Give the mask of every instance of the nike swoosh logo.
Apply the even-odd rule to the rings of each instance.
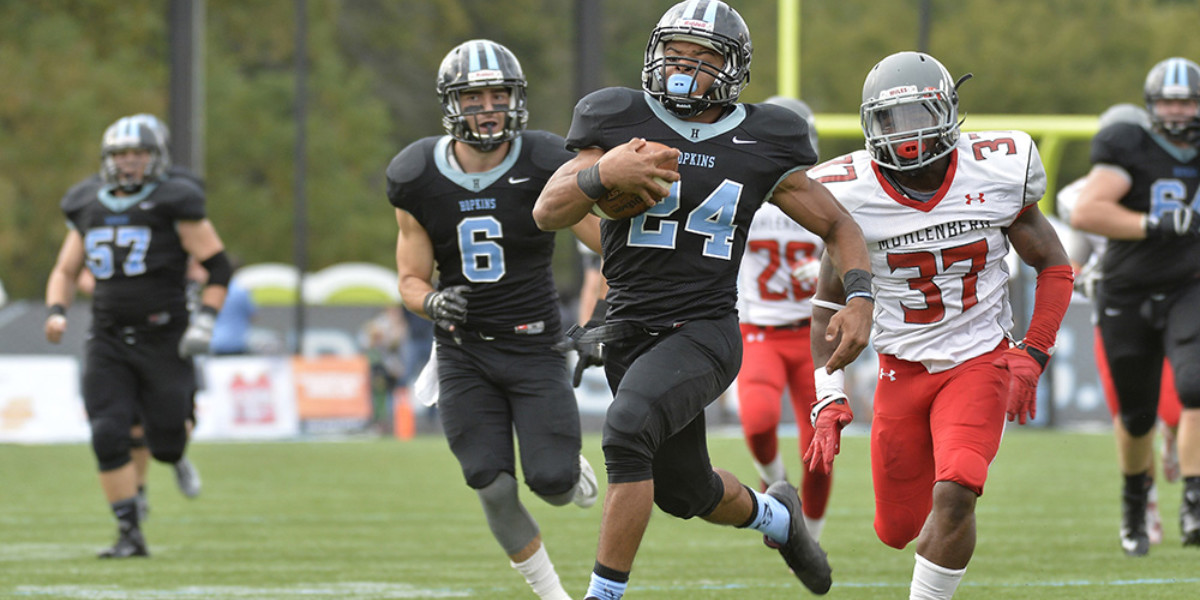
[[[733,144],[754,144],[758,142],[755,140],[749,140],[739,139],[736,135],[732,139]]]
[[[530,180],[530,177],[519,178],[509,177],[508,179],[508,183],[514,185],[526,182]]]

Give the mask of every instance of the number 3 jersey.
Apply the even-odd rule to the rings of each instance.
[[[73,187],[62,200],[61,208],[69,223],[82,237],[86,254],[86,265],[96,280],[93,298],[94,323],[124,325],[164,324],[170,321],[187,323],[186,292],[186,271],[188,257],[176,229],[177,221],[197,221],[205,218],[205,200],[203,191],[195,184],[183,178],[170,178],[158,183],[146,184],[136,195],[117,197],[96,177]]]
[[[439,286],[469,285],[466,329],[491,335],[517,332],[514,328],[529,325],[519,333],[561,336],[561,322],[551,264],[556,233],[539,230],[532,216],[532,209],[544,185],[561,164],[572,158],[561,137],[544,131],[525,131],[512,141],[506,159],[488,172],[465,173],[456,165],[449,136],[430,137],[415,141],[399,153],[387,168],[388,198],[392,205],[411,214],[425,230],[430,238],[439,272]]]
[[[850,212],[863,231],[871,259],[876,299],[873,345],[879,353],[922,364],[931,372],[940,372],[996,348],[1014,323],[1007,291],[1009,272],[1003,260],[1010,250],[1005,231],[1025,209],[1036,203],[1046,191],[1046,175],[1035,145],[1027,134],[1017,131],[964,133],[951,153],[946,179],[931,199],[923,202],[913,199],[894,186],[864,150],[826,162],[811,171],[810,176],[825,185]]]
[[[786,175],[814,164],[816,157],[809,144],[805,121],[787,109],[771,105],[734,105],[715,123],[695,123],[677,118],[644,92],[625,88],[609,88],[587,95],[577,104],[566,146],[575,150],[595,147],[605,151],[639,137],[681,150],[678,168],[681,180],[673,185],[668,197],[643,214],[626,220],[602,222],[603,272],[610,284],[608,320],[633,322],[648,327],[668,327],[688,320],[719,318],[736,310],[738,268],[745,248],[747,232],[754,214]]]

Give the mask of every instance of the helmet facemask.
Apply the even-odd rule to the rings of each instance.
[[[1174,142],[1197,143],[1200,139],[1200,113],[1194,112],[1190,118],[1166,118],[1157,111],[1156,103],[1161,100],[1171,100],[1190,101],[1196,104],[1196,109],[1200,112],[1200,66],[1188,59],[1174,57],[1162,61],[1155,65],[1148,74],[1144,86],[1144,93],[1146,108],[1150,116],[1153,128]]]
[[[141,120],[126,117],[119,120],[107,129],[102,140],[101,155],[101,177],[105,183],[127,194],[137,193],[146,184],[159,181],[164,178],[167,166],[167,160],[161,150],[163,143],[154,129]],[[150,155],[139,179],[132,177],[122,169],[116,155],[129,150],[144,150]]]
[[[867,147],[880,165],[896,170],[905,171],[923,168],[949,153],[957,141],[959,133],[955,103],[946,97],[946,93],[939,90],[920,92],[914,89],[866,103],[862,107],[862,126],[867,138]]]
[[[528,119],[526,104],[526,80],[518,60],[506,47],[489,40],[470,40],[452,49],[445,57],[439,69],[437,89],[442,105],[444,130],[456,140],[468,144],[484,152],[489,152],[514,139],[525,129]],[[481,91],[489,88],[506,88],[509,98],[507,106],[493,104],[492,110],[485,112],[475,107],[462,107],[462,94],[474,91]],[[487,132],[472,129],[471,124],[478,125],[483,116],[500,112],[502,121],[499,127]]]
[[[723,2],[712,0],[706,2],[681,2],[667,11],[651,33],[645,53],[642,80],[643,89],[675,115],[685,119],[696,116],[713,107],[733,104],[750,79],[750,64],[753,50],[748,29],[739,14]],[[723,57],[724,65],[720,66],[694,58],[666,56],[665,47],[672,41],[693,43],[711,49]],[[702,72],[712,77],[714,81],[702,95],[692,96],[698,88],[697,75]],[[668,69],[684,71],[668,76]]]

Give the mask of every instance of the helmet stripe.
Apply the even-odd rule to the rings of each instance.
[[[485,43],[483,45],[483,49],[486,55],[488,68],[494,70],[499,70],[500,68],[499,62],[493,45]]]
[[[700,0],[690,0],[688,3],[680,13],[680,16],[684,18],[695,18],[695,14],[697,11]]]
[[[709,2],[702,18],[705,22],[710,23],[714,23],[716,19],[716,13],[719,6],[719,2]]]
[[[473,72],[480,69],[480,61],[478,52],[477,43],[473,43],[465,49],[468,59],[468,72]]]

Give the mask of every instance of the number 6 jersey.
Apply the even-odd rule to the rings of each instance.
[[[1039,201],[1046,189],[1046,175],[1037,150],[1029,135],[1019,130],[965,133],[955,146],[943,185],[924,203],[903,193],[884,175],[866,151],[855,152],[817,166],[809,176],[825,185],[850,212],[863,231],[871,259],[876,299],[873,345],[878,352],[925,365],[930,372],[939,372],[996,348],[1014,323],[1007,291],[1009,272],[1003,260],[1010,249],[1005,230],[1025,209]]]

